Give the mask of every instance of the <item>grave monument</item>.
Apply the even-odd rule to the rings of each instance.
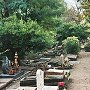
[[[6,55],[3,59],[2,68],[3,74],[8,74],[9,69],[10,71],[10,65],[11,67],[10,63],[11,63],[7,56]]]
[[[5,57],[4,57],[2,61],[2,73],[0,74],[0,78],[14,78],[15,79],[23,75],[26,71],[20,70],[19,67],[18,60],[18,56],[17,52],[15,52],[14,61],[11,62],[6,55]]]

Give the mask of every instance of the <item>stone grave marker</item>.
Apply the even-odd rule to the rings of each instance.
[[[42,90],[44,87],[44,72],[42,70],[38,69],[36,73],[37,86],[37,90]]]
[[[62,66],[63,68],[64,60],[64,55],[62,54],[61,54],[59,63],[60,62]]]

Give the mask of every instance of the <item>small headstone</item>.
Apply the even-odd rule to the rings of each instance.
[[[68,62],[69,61],[68,57],[64,57],[66,58],[64,60]]]
[[[37,85],[37,90],[42,90],[44,87],[44,72],[42,70],[38,69],[36,73]]]
[[[48,64],[48,68],[51,68],[53,66],[49,65]]]
[[[64,56],[65,55],[61,54],[60,59],[60,61],[63,67],[64,61]]]
[[[61,54],[60,59],[62,62],[64,60],[64,56],[65,55]]]

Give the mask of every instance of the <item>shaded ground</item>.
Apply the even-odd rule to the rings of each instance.
[[[78,89],[83,90],[90,90],[90,52],[84,52],[84,51],[80,53],[80,57],[79,57],[78,61],[80,61],[80,63],[75,65],[74,68],[74,70],[73,68],[71,72],[71,76],[70,79],[71,77],[71,82],[69,86],[68,90],[80,90]]]

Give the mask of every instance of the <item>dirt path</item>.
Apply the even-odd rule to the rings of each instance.
[[[90,90],[90,52],[81,52],[80,54],[80,58],[77,60],[81,62],[80,63],[74,66],[74,70],[73,68],[71,72],[71,77],[70,77],[72,82],[71,83],[69,86],[68,90]]]

